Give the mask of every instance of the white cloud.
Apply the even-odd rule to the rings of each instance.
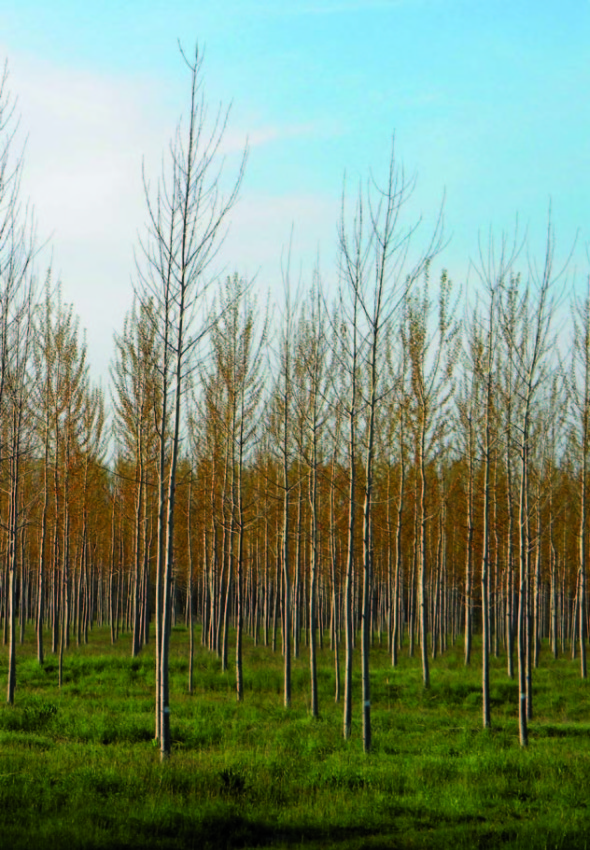
[[[41,263],[48,264],[52,254],[54,274],[62,279],[64,298],[72,303],[88,333],[89,355],[93,373],[106,376],[111,355],[113,330],[120,329],[123,316],[131,303],[135,245],[146,218],[141,173],[144,156],[148,174],[156,182],[177,119],[162,87],[141,80],[109,78],[57,68],[29,57],[13,57],[10,88],[18,94],[22,133],[28,134],[23,189],[35,208],[40,239],[52,238]],[[287,246],[294,225],[293,270],[298,271],[301,259],[308,277],[320,245],[331,261],[339,205],[323,197],[302,194],[286,196],[247,193],[232,212],[231,227],[218,259],[224,270],[257,277],[260,288],[280,291],[281,246]],[[322,128],[313,123],[281,125],[258,125],[250,132],[249,143],[252,148],[322,133]],[[232,129],[230,121],[221,152],[229,157],[227,173],[231,180],[232,161],[243,149],[246,133]]]
[[[249,150],[293,139],[311,139],[334,134],[341,131],[333,121],[326,120],[297,123],[273,124],[258,123],[256,116],[249,116],[250,127],[246,129],[231,126],[227,127],[220,149],[221,155],[241,154],[247,142]]]
[[[112,348],[112,334],[131,302],[131,276],[134,268],[133,247],[145,217],[141,176],[142,156],[159,165],[170,122],[162,119],[165,108],[157,102],[159,93],[138,81],[125,81],[72,72],[20,55],[12,61],[10,87],[17,97],[22,136],[27,134],[23,191],[34,207],[40,241],[50,240],[48,249],[39,262],[48,264],[52,256],[55,275],[62,279],[65,300],[72,301],[88,333],[89,353],[92,366],[105,375]]]

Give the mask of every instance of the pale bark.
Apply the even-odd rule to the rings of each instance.
[[[171,588],[173,580],[174,532],[177,464],[179,459],[181,426],[184,411],[183,398],[191,368],[190,359],[197,345],[209,328],[206,316],[195,331],[196,311],[206,289],[205,272],[216,254],[224,222],[236,199],[243,172],[244,158],[233,188],[227,197],[222,194],[215,162],[224,133],[227,115],[220,112],[211,129],[207,125],[207,107],[200,95],[200,58],[196,50],[194,60],[190,61],[183,55],[190,77],[190,106],[186,133],[180,125],[170,148],[170,171],[164,174],[154,199],[146,180],[144,185],[149,220],[147,236],[141,246],[145,265],[138,267],[140,278],[138,295],[143,308],[148,310],[162,346],[160,374],[161,401],[159,415],[160,462],[159,477],[157,622],[156,733],[159,737],[161,758],[165,760],[170,755],[169,642],[172,617]],[[169,391],[173,398],[169,409],[167,399]]]

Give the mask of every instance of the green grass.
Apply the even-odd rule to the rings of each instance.
[[[111,648],[107,630],[93,629],[88,646],[69,649],[64,660],[64,687],[57,688],[57,660],[49,655],[43,669],[36,662],[32,629],[18,652],[16,705],[0,707],[0,848],[257,848],[470,848],[590,848],[590,683],[580,681],[578,664],[566,659],[555,660],[545,651],[534,677],[535,720],[530,725],[530,747],[524,752],[518,744],[516,683],[506,679],[504,659],[492,660],[492,731],[482,731],[479,658],[465,671],[460,646],[432,663],[432,688],[422,689],[420,660],[402,653],[399,666],[392,670],[385,648],[372,650],[373,752],[367,757],[362,752],[360,720],[360,669],[355,667],[353,738],[342,740],[342,706],[334,704],[333,655],[326,649],[319,653],[320,719],[309,717],[309,681],[305,646],[293,666],[293,707],[287,712],[282,706],[282,657],[267,648],[245,643],[244,666],[245,701],[236,704],[233,672],[221,673],[219,660],[199,647],[195,656],[194,694],[187,694],[187,631],[173,630],[171,656],[172,758],[162,766],[154,744],[153,644],[132,661],[128,635]],[[6,648],[0,649],[0,681],[7,676]]]

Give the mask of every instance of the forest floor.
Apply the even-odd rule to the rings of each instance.
[[[308,665],[305,644],[293,666],[293,702],[288,712],[282,706],[282,653],[244,641],[245,700],[236,703],[234,669],[222,674],[219,660],[196,642],[193,695],[187,693],[188,632],[174,627],[171,651],[171,719],[173,747],[171,758],[163,765],[154,742],[154,641],[132,660],[128,634],[111,647],[107,629],[92,629],[89,644],[65,652],[63,688],[58,689],[56,657],[48,655],[43,669],[37,665],[32,625],[18,651],[16,705],[0,707],[0,849],[93,848],[328,848],[346,850],[389,848],[590,848],[590,682],[579,679],[579,663],[567,656],[555,661],[544,646],[539,669],[534,672],[534,719],[530,724],[530,745],[525,751],[518,745],[518,687],[506,675],[504,658],[492,659],[492,730],[481,729],[480,661],[477,642],[470,669],[465,669],[460,645],[432,661],[430,690],[423,689],[419,652],[411,659],[403,649],[398,666],[392,670],[386,647],[371,650],[373,749],[367,757],[362,751],[360,716],[360,667],[355,666],[353,738],[342,738],[342,702],[335,705],[333,655],[326,646],[319,654],[320,718],[310,718]],[[0,681],[6,682],[7,650],[0,647]]]

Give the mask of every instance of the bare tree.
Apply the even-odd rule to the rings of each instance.
[[[531,528],[530,465],[532,431],[540,390],[548,378],[549,366],[547,355],[552,346],[551,327],[556,308],[554,286],[564,272],[554,270],[554,240],[551,219],[549,217],[543,264],[539,269],[531,259],[529,263],[529,281],[519,288],[520,278],[514,277],[499,291],[499,305],[501,313],[501,328],[515,373],[515,391],[518,401],[518,409],[515,414],[515,438],[520,470],[520,483],[518,516],[519,536],[519,601],[517,638],[518,648],[519,709],[519,734],[521,746],[525,747],[528,743],[527,720],[532,719],[532,620],[530,592],[532,537]],[[531,304],[533,295],[537,299]]]
[[[147,470],[154,453],[157,440],[154,424],[154,410],[158,404],[159,387],[154,375],[154,369],[158,361],[155,330],[151,317],[151,305],[146,309],[136,304],[126,318],[122,334],[115,336],[115,359],[111,367],[111,378],[113,387],[114,431],[124,459],[134,466],[135,488],[134,531],[133,621],[132,656],[137,656],[144,640],[141,633],[142,607],[141,590],[144,565],[147,554],[146,528],[147,522]]]
[[[243,479],[245,464],[250,457],[257,428],[262,390],[261,369],[263,347],[266,341],[267,329],[266,317],[258,327],[256,301],[248,290],[248,284],[238,274],[227,278],[216,303],[214,312],[218,317],[211,328],[212,358],[212,374],[203,376],[208,402],[207,411],[211,421],[208,425],[218,430],[226,443],[229,513],[227,528],[228,550],[231,575],[235,571],[237,596],[236,663],[236,685],[238,702],[243,698],[243,680],[242,657],[244,599],[244,541],[246,526]]]
[[[32,432],[31,419],[28,415],[28,398],[31,380],[30,355],[32,332],[32,316],[33,282],[27,277],[17,299],[10,304],[11,317],[8,326],[8,351],[3,398],[3,406],[8,425],[9,442],[5,450],[9,466],[8,489],[8,515],[7,538],[8,546],[9,660],[7,702],[13,704],[16,681],[16,643],[15,624],[17,603],[16,598],[16,577],[18,565],[19,548],[25,514],[21,502],[21,464],[24,455],[30,453]],[[20,617],[22,622],[24,614],[21,595]]]
[[[579,636],[581,677],[585,679],[587,675],[586,642],[586,565],[588,550],[589,475],[590,455],[590,278],[589,280],[589,292],[583,300],[578,300],[575,305],[574,322],[574,366],[572,378],[573,403],[578,451],[581,464],[579,494],[579,510],[580,514],[578,556],[579,596],[578,600],[579,612]]]
[[[420,616],[420,635],[424,687],[430,687],[428,655],[428,626],[427,577],[428,567],[427,526],[431,518],[427,508],[428,494],[427,465],[440,450],[446,436],[445,431],[451,418],[448,414],[448,407],[453,394],[453,372],[458,357],[460,342],[458,322],[454,319],[451,298],[451,284],[445,272],[441,275],[436,320],[431,326],[429,322],[432,306],[429,291],[429,277],[427,268],[421,292],[413,292],[409,297],[406,318],[413,401],[412,410],[415,450],[415,462],[417,479],[416,516],[416,552]]]
[[[7,427],[2,431],[7,444],[0,446],[0,459],[9,465],[8,486],[9,512],[7,527],[8,555],[7,559],[8,573],[9,670],[8,677],[7,702],[13,703],[16,680],[15,627],[16,605],[16,575],[18,560],[19,540],[22,524],[19,488],[20,465],[23,453],[28,449],[30,419],[27,415],[30,378],[31,315],[34,298],[33,266],[35,234],[29,210],[22,205],[20,194],[23,157],[13,149],[18,124],[15,112],[16,103],[8,88],[8,68],[6,63],[0,75],[0,410]]]
[[[278,364],[274,387],[271,393],[270,408],[271,428],[277,439],[277,450],[281,471],[280,484],[277,472],[276,486],[283,498],[283,513],[281,551],[279,556],[277,539],[277,586],[275,590],[275,612],[279,597],[278,565],[280,560],[282,567],[282,626],[284,669],[284,707],[289,708],[291,704],[291,590],[290,502],[291,492],[295,484],[292,470],[293,446],[292,419],[294,404],[294,362],[295,318],[292,301],[290,274],[290,250],[283,273],[285,298],[278,344]]]
[[[363,748],[367,753],[371,746],[369,658],[370,634],[370,608],[372,601],[372,563],[373,557],[372,524],[373,474],[375,455],[375,432],[377,410],[383,399],[382,379],[385,359],[382,355],[385,335],[389,331],[409,289],[441,247],[440,218],[426,250],[410,266],[408,259],[410,244],[417,225],[407,226],[403,223],[402,212],[413,187],[398,166],[392,145],[387,178],[383,187],[371,180],[366,190],[359,189],[353,220],[349,223],[344,192],[339,233],[339,250],[344,303],[349,307],[343,316],[351,325],[351,343],[347,347],[347,371],[350,386],[348,408],[350,432],[351,496],[350,504],[351,528],[354,529],[354,468],[356,449],[355,429],[359,403],[365,420],[364,446],[363,563],[362,653]],[[350,630],[347,626],[347,664],[345,686],[345,737],[350,727],[347,713],[350,709]],[[353,535],[350,531],[347,586],[352,566]],[[358,383],[357,372],[362,370],[364,380]]]
[[[194,365],[195,348],[208,330],[211,317],[197,312],[205,306],[203,297],[211,281],[207,275],[223,238],[228,213],[236,202],[245,164],[245,151],[236,178],[226,193],[223,189],[220,149],[228,119],[228,110],[219,109],[211,121],[202,89],[201,57],[197,46],[192,60],[182,53],[190,78],[190,98],[187,125],[180,122],[170,146],[163,174],[154,193],[144,177],[145,194],[148,216],[147,234],[142,241],[137,292],[140,301],[146,308],[152,299],[151,317],[160,340],[161,354],[160,367],[161,399],[158,428],[160,444],[157,595],[157,729],[162,760],[170,754],[170,721],[168,665],[173,571],[176,476],[184,417],[185,382]]]
[[[482,626],[482,708],[484,729],[491,727],[490,676],[490,514],[492,505],[491,476],[496,460],[497,442],[497,354],[499,331],[497,301],[500,291],[507,283],[519,251],[516,236],[511,246],[503,237],[497,253],[491,233],[486,250],[480,242],[479,261],[476,270],[484,289],[485,305],[480,316],[476,311],[472,318],[472,329],[470,367],[475,385],[481,389],[481,398],[476,399],[475,414],[481,422],[481,452],[483,463],[483,513],[481,575]]]
[[[311,687],[310,712],[313,717],[317,717],[319,712],[318,700],[316,631],[317,613],[317,592],[320,558],[318,477],[320,467],[324,461],[322,454],[323,438],[328,412],[327,401],[330,338],[328,332],[327,316],[321,291],[320,272],[316,272],[313,286],[301,310],[297,332],[295,373],[297,384],[297,405],[303,433],[301,450],[307,470],[310,531],[309,538],[310,544],[309,561],[310,565],[308,630],[310,655],[310,675]]]

